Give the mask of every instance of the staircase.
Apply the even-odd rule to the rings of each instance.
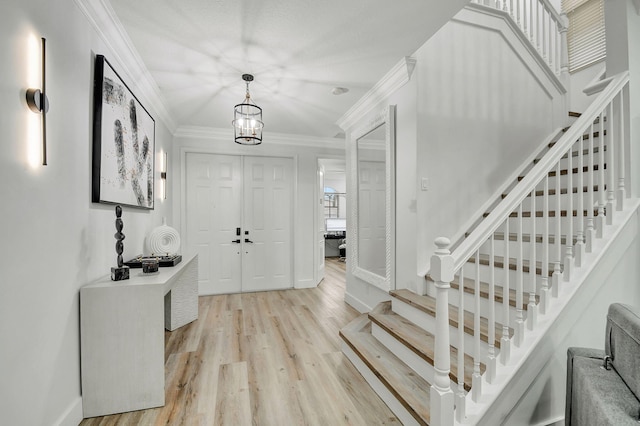
[[[435,241],[438,249],[431,262],[432,270],[426,277],[428,293],[420,295],[406,289],[390,291],[390,301],[382,302],[367,314],[363,314],[340,332],[344,352],[404,424],[451,424],[455,422],[474,424],[467,416],[465,406],[481,402],[483,386],[496,384],[497,369],[504,367],[516,374],[513,366],[522,359],[510,356],[513,351],[530,352],[536,345],[526,337],[542,322],[559,315],[566,303],[551,305],[551,300],[562,295],[564,286],[579,286],[580,282],[572,277],[582,268],[587,268],[588,255],[594,253],[597,240],[606,237],[606,228],[614,224],[613,215],[623,212],[626,201],[624,156],[627,149],[623,137],[624,115],[621,99],[628,84],[628,76],[623,74],[613,79],[584,115],[569,128],[562,129],[550,143],[544,143],[532,164],[523,165],[523,172],[490,212],[485,212],[480,223],[461,240],[452,245],[445,237]]]
[[[611,243],[622,233],[638,208],[639,200],[631,198],[625,187],[629,178],[628,153],[628,116],[625,99],[628,95],[628,73],[622,73],[603,83],[604,89],[583,114],[569,113],[573,124],[552,134],[540,147],[534,161],[522,165],[520,174],[495,201],[489,211],[480,212],[474,226],[453,243],[444,237],[436,239],[437,250],[431,260],[431,270],[425,277],[426,291],[421,295],[404,288],[390,291],[390,298],[356,319],[340,332],[344,353],[405,425],[496,424],[486,420],[499,395],[510,392],[513,380],[523,371],[556,319],[570,307],[577,290],[586,282]],[[560,38],[553,36],[541,40],[557,42],[548,66],[557,73],[561,71]],[[525,9],[507,10],[507,2],[490,2],[508,12],[517,22],[534,22]]]

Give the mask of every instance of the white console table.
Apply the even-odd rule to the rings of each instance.
[[[83,414],[85,418],[162,406],[165,402],[164,375],[164,329],[173,330],[198,318],[198,260],[195,254],[173,267],[161,267],[156,274],[143,274],[141,269],[131,269],[129,280],[113,281],[108,276],[82,287],[80,291],[81,324],[81,363]]]

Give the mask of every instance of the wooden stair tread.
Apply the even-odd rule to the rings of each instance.
[[[369,319],[410,349],[417,355],[430,364],[434,366],[434,352],[435,344],[433,334],[429,333],[412,322],[392,311],[390,300],[379,304],[369,314]],[[465,353],[464,384],[465,391],[471,390],[472,376],[474,365],[473,357]],[[450,346],[451,370],[449,376],[453,382],[458,383],[458,364],[457,360],[458,354],[457,348]],[[479,367],[482,375],[487,367],[482,362]]]
[[[392,290],[390,294],[394,297],[410,305],[435,318],[436,306],[436,300],[428,295],[419,295],[407,289]],[[469,335],[474,336],[474,314],[465,310],[464,315],[464,332]],[[458,307],[449,304],[449,323],[451,327],[458,328]],[[488,343],[488,321],[485,317],[480,317],[480,337],[483,342]],[[502,325],[497,322],[495,324],[495,334],[496,338],[494,344],[496,348],[500,348],[500,337],[502,334]],[[509,328],[510,337],[513,335],[513,329]]]
[[[367,314],[363,314],[339,332],[340,336],[351,349],[355,352],[371,371],[399,401],[416,420],[419,424],[428,425],[430,420],[430,390],[431,384],[422,378],[390,351],[371,334],[371,323],[368,319]]]
[[[494,256],[494,267],[503,269],[505,264],[504,257],[500,256]],[[479,259],[480,265],[488,266],[489,264],[490,256],[485,254],[480,254]],[[530,273],[530,261],[527,259],[523,259],[522,271],[526,273]],[[509,269],[516,271],[517,269],[517,259],[513,258],[509,258]],[[538,261],[536,263],[536,275],[542,275],[542,262]],[[549,263],[549,268],[548,276],[551,277],[553,273],[554,264]],[[474,255],[468,259],[468,263],[476,263],[476,259]]]

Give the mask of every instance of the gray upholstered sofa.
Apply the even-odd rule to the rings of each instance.
[[[568,348],[567,381],[565,425],[570,426],[640,425],[640,310],[621,304],[611,304],[608,311],[604,351],[584,348]]]

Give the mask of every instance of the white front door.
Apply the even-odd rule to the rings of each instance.
[[[292,288],[291,272],[292,196],[292,160],[287,158],[244,157],[244,215],[243,236],[242,291],[254,291]]]
[[[292,212],[292,160],[284,158],[246,157],[227,155],[188,153],[186,159],[186,204],[187,252],[199,254],[199,294],[218,294],[277,289],[292,287],[291,259]]]

